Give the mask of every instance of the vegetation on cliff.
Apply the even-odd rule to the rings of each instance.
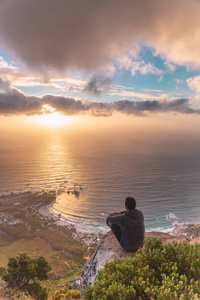
[[[48,297],[47,289],[41,286],[40,281],[48,279],[48,273],[51,269],[51,267],[45,259],[44,257],[39,257],[35,259],[30,259],[26,254],[22,254],[15,258],[10,258],[8,263],[7,268],[0,268],[0,275],[6,283],[6,288],[10,288],[16,290],[14,289],[27,293],[35,299],[40,300],[46,300]]]
[[[162,240],[157,238],[146,238],[144,247],[135,254],[131,255],[123,260],[115,259],[113,262],[105,264],[105,268],[97,274],[97,280],[94,284],[94,287],[88,287],[82,292],[85,300],[114,300],[155,299],[159,300],[178,299],[200,299],[200,244],[191,245],[187,242],[179,243],[175,242],[172,244],[168,243],[163,245]]]

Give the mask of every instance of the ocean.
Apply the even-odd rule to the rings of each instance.
[[[47,133],[23,135],[15,134],[1,134],[0,139],[0,195],[30,191],[44,191],[57,190],[57,198],[52,208],[54,212],[74,222],[96,227],[105,226],[105,218],[111,212],[124,210],[124,201],[127,196],[135,197],[138,209],[143,210],[146,230],[158,230],[167,231],[172,229],[175,224],[190,223],[200,223],[200,143],[197,136],[159,136],[121,135],[85,135],[81,136],[69,134],[65,132],[52,130]]]

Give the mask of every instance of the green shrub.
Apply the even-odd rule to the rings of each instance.
[[[48,294],[46,290],[46,288],[41,287],[41,285],[37,282],[32,282],[34,283],[28,284],[26,289],[29,294],[33,298],[37,300],[44,300],[48,299]]]
[[[47,273],[52,269],[44,257],[41,257],[34,259],[29,258],[26,254],[22,254],[18,257],[14,258],[10,258],[6,269],[1,267],[0,275],[7,284],[7,288],[15,289],[21,291],[27,292],[34,298],[38,300],[46,300],[48,297],[48,295],[45,288],[41,287],[40,283],[37,282],[40,281],[45,280],[49,277]]]
[[[123,260],[116,259],[112,262],[105,264],[104,270],[98,272],[97,279],[94,284],[94,287],[87,287],[82,293],[85,300],[124,300],[144,299],[147,300],[169,300],[181,299],[183,300],[200,299],[200,244],[191,245],[185,242],[181,243],[174,242],[173,244],[168,243],[163,245],[161,239],[155,238],[146,238],[143,249],[138,250],[136,254],[131,255]]]
[[[61,291],[56,293],[55,300],[63,300],[67,299],[69,300],[80,299],[80,291],[78,290],[74,290],[68,287],[68,290]]]

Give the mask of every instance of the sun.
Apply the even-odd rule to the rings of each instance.
[[[56,112],[55,113],[39,115],[40,116],[35,116],[34,119],[36,122],[41,124],[42,125],[50,127],[58,127],[62,126],[67,125],[70,123],[70,117],[61,115],[60,113]]]
[[[41,125],[48,127],[59,127],[67,125],[71,123],[73,117],[71,116],[65,116],[59,113],[60,112],[55,112],[54,113],[55,109],[48,105],[43,105],[42,113],[43,113],[42,115],[38,115],[33,117],[33,120]]]

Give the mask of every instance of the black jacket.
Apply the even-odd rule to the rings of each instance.
[[[123,248],[128,251],[137,251],[138,249],[139,248],[143,246],[144,234],[145,231],[144,226],[144,219],[143,214],[140,210],[136,209],[132,209],[130,210],[125,212],[119,215],[113,216],[114,215],[109,215],[106,220],[107,223],[110,222],[117,225],[121,227],[122,238]]]

